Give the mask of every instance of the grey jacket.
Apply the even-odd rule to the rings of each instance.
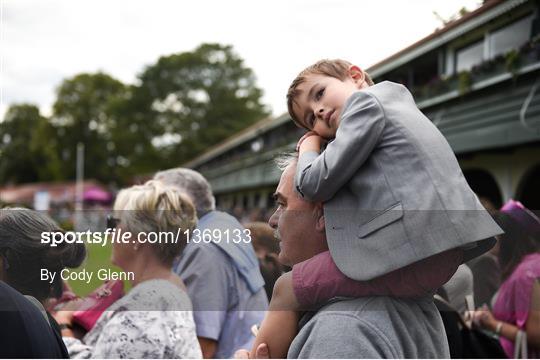
[[[482,253],[494,244],[493,236],[502,232],[482,206],[466,181],[451,147],[437,128],[417,107],[412,96],[404,86],[389,82],[382,82],[352,95],[344,106],[336,137],[320,155],[315,152],[307,152],[300,155],[295,180],[296,189],[304,199],[323,202],[328,244],[332,256],[339,269],[351,279],[368,280],[446,250],[458,247],[466,247],[465,261]]]

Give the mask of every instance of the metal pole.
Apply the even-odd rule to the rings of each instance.
[[[76,167],[76,182],[75,205],[75,228],[78,232],[82,224],[83,198],[84,164],[84,153],[85,147],[82,142],[77,142]]]

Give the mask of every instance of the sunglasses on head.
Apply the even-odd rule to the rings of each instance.
[[[108,229],[114,230],[117,226],[120,221],[121,220],[115,217],[114,218],[112,214],[108,214],[110,215],[107,215],[106,224]]]

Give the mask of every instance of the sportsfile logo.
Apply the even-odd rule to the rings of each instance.
[[[140,232],[135,235],[120,228],[110,229],[102,232],[93,232],[89,230],[77,232],[73,231],[63,232],[41,232],[41,243],[46,244],[50,244],[51,247],[55,247],[63,243],[71,244],[76,243],[99,244],[106,246],[109,242],[112,244],[134,244],[138,243],[143,244],[147,243],[152,244],[176,244],[186,238],[186,242],[201,243],[233,243],[235,244],[251,242],[251,234],[248,229],[242,230],[237,229],[233,230],[209,229],[202,231],[195,229],[192,231],[179,229],[175,232],[170,231],[148,232]]]

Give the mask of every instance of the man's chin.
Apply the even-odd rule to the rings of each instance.
[[[292,267],[292,265],[288,258],[284,255],[282,249],[278,255],[278,260],[282,265],[286,265],[287,266]]]

